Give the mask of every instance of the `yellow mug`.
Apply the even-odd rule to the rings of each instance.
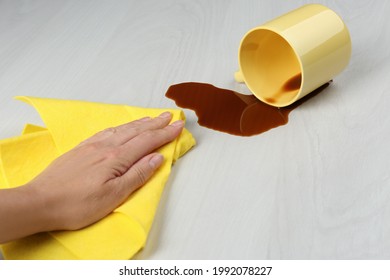
[[[239,49],[239,71],[234,74],[237,82],[245,82],[247,86],[256,97],[267,104],[279,107],[288,106],[329,81],[343,70],[349,62],[351,54],[351,40],[347,27],[339,16],[333,11],[323,5],[315,4],[309,4],[292,11],[251,30],[243,37]]]

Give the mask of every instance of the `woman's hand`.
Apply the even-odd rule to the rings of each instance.
[[[148,117],[100,132],[80,144],[51,163],[40,175],[24,186],[0,191],[0,243],[29,235],[38,232],[56,230],[73,230],[85,227],[105,217],[126,200],[129,195],[145,183],[153,174],[163,162],[163,156],[154,152],[156,149],[173,140],[181,133],[184,124],[182,120],[169,125],[172,115],[167,112],[154,119]]]

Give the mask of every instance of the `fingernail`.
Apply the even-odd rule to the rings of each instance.
[[[163,113],[159,115],[159,117],[164,118],[166,118],[171,117],[171,113],[168,111],[164,112]]]
[[[184,126],[184,121],[183,120],[180,120],[176,121],[169,125],[176,127]]]
[[[157,154],[153,156],[149,161],[149,163],[150,167],[154,169],[160,166],[162,163],[164,159],[164,158],[161,154]]]

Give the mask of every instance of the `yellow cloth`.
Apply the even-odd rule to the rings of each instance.
[[[164,156],[165,160],[163,164],[146,185],[130,196],[128,200],[107,217],[89,227],[75,231],[60,231],[38,234],[2,245],[3,256],[7,259],[130,259],[143,247],[152,224],[161,194],[170,172],[172,163],[179,157],[185,153],[195,144],[195,140],[187,130],[183,130],[182,134],[174,141],[166,145],[159,150]],[[47,128],[27,124],[21,136],[7,139],[0,140],[0,188],[11,188],[25,184],[36,176],[54,159],[72,148],[85,139],[106,128],[116,126],[146,116],[154,117],[167,110],[159,109],[149,109],[119,105],[65,100],[28,97],[16,98],[30,104],[38,111]],[[173,121],[184,119],[184,114],[179,110],[170,109],[173,115]]]

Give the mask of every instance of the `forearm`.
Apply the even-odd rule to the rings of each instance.
[[[26,186],[16,188],[0,190],[0,244],[1,244],[20,238],[46,230],[47,223],[43,200],[35,191],[34,189]]]

